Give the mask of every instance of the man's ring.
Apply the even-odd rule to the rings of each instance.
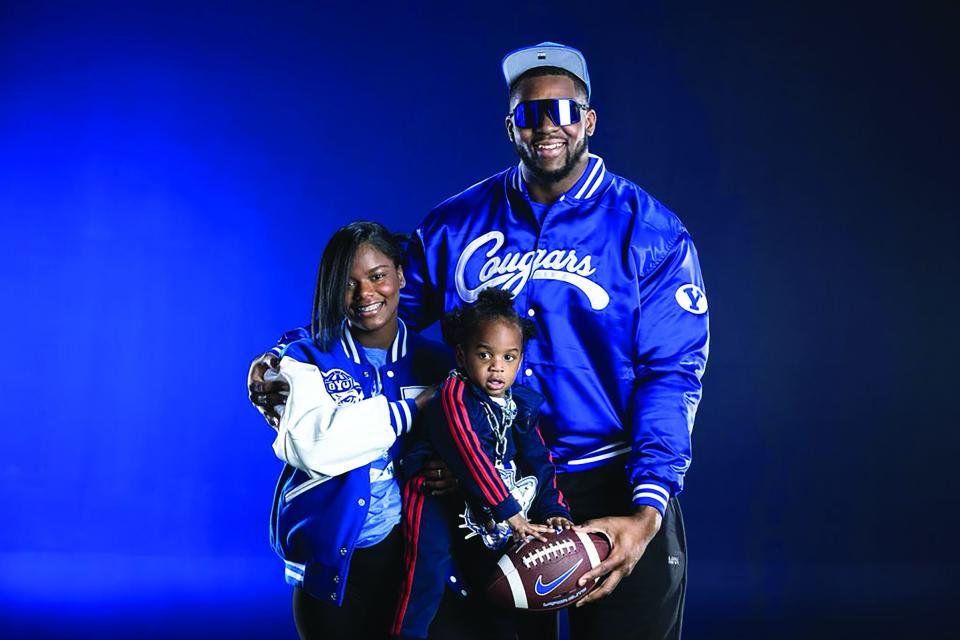
[[[437,473],[437,476],[438,480],[442,480],[442,470],[440,469],[436,469]]]

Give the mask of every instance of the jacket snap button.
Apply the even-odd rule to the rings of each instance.
[[[337,594],[335,593],[331,593],[330,595],[330,599],[334,601],[336,600],[337,596]]]
[[[340,553],[342,556],[346,555],[347,551],[347,549],[346,548],[342,548],[340,549]]]
[[[339,575],[335,575],[333,578],[333,582],[336,584],[339,583],[340,578]]]
[[[388,370],[386,374],[388,378],[393,378],[395,374],[394,373],[392,370]]]
[[[358,505],[360,506],[364,506],[366,503],[365,499],[361,498],[359,499],[358,500]]]

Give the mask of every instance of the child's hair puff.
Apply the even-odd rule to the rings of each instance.
[[[445,315],[441,321],[441,331],[444,341],[453,348],[464,345],[471,336],[475,335],[481,324],[497,319],[501,319],[520,327],[523,347],[536,334],[536,326],[532,321],[519,315],[513,305],[513,295],[504,289],[486,288],[480,292],[475,302],[455,309]]]

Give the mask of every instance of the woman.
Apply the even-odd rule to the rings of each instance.
[[[414,417],[451,364],[444,347],[408,331],[398,316],[399,291],[405,284],[401,263],[401,248],[397,238],[379,223],[355,222],[336,231],[325,248],[320,264],[313,307],[311,337],[290,343],[283,352],[278,375],[290,386],[273,449],[286,464],[279,480],[272,509],[271,542],[286,563],[286,580],[294,586],[293,609],[300,638],[386,638],[399,587],[402,548],[399,530],[401,499],[394,473],[399,437],[409,431]]]

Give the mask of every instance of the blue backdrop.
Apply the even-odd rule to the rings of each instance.
[[[548,39],[578,45],[588,56],[599,120],[592,147],[614,172],[632,178],[680,215],[697,241],[710,298],[713,344],[694,440],[695,458],[683,497],[691,551],[686,631],[692,638],[951,637],[945,608],[957,598],[957,479],[951,467],[960,445],[953,405],[958,231],[956,200],[956,9],[935,6],[865,11],[799,3],[786,7],[705,2],[553,3],[502,4],[405,3],[4,3],[0,11],[0,194],[4,363],[0,373],[7,415],[0,457],[0,637],[295,637],[281,567],[267,545],[267,516],[279,463],[270,452],[272,433],[246,400],[245,375],[250,359],[308,317],[316,262],[331,231],[354,218],[373,218],[407,231],[438,201],[516,161],[502,128],[507,103],[498,61],[510,49]]]

